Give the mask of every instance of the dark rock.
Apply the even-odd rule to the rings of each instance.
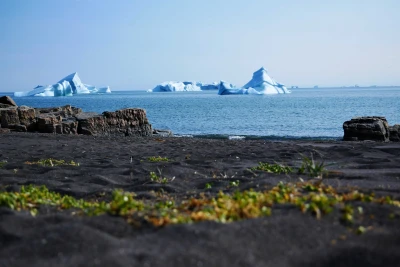
[[[78,134],[78,123],[75,118],[65,118],[67,119],[63,119],[61,123],[61,133],[64,134]]]
[[[147,119],[145,110],[141,109],[127,108],[129,109],[124,109],[113,112],[103,112],[103,115],[87,112],[81,113],[75,116],[75,117],[78,122],[78,134],[93,135],[118,136],[148,136],[152,135],[152,128]]]
[[[354,118],[349,121],[344,122],[343,127],[344,131],[344,135],[343,140],[347,141],[364,140],[389,141],[389,126],[385,117],[371,116],[373,117],[358,117]]]
[[[9,133],[10,131],[10,129],[6,128],[0,128],[0,134],[5,133]]]
[[[0,108],[15,108],[17,107],[12,105],[6,104],[4,104],[0,103]]]
[[[57,115],[61,116],[65,118],[70,117],[72,117],[81,113],[82,113],[82,109],[81,108],[77,108],[70,105],[66,105],[64,106],[59,107],[39,108],[35,108],[36,115],[38,116],[41,114],[50,114]]]
[[[108,125],[106,124],[103,116],[97,113],[89,112],[84,112],[75,116],[75,117],[78,122],[78,132],[79,134],[90,135],[104,135],[108,132],[107,127],[108,129]]]
[[[128,108],[110,112],[103,112],[105,119],[106,124],[109,126],[108,131],[108,135],[141,136],[148,136],[152,135],[152,128],[148,121],[145,110],[137,108]]]
[[[0,109],[0,113],[1,125],[2,128],[8,128],[13,129],[15,126],[20,124],[17,108],[10,108],[8,109]]]
[[[396,124],[392,126],[389,126],[389,130],[390,134],[389,139],[390,137],[390,141],[399,142],[400,142],[400,125],[398,124]]]
[[[17,105],[11,97],[7,96],[4,96],[0,97],[0,104],[4,104],[17,107]]]
[[[35,110],[36,109],[25,106],[21,106],[17,108],[18,112],[18,113],[20,124],[26,126],[27,131],[36,131],[36,125],[37,121],[35,111]]]
[[[20,132],[27,132],[27,127],[24,125],[15,125],[15,131]]]
[[[61,123],[62,117],[58,115],[54,115],[50,113],[51,114],[42,114],[37,117],[37,130],[42,133],[56,133],[56,127]]]
[[[76,108],[69,105],[60,107],[42,108],[31,108],[26,106],[5,108],[0,109],[0,117],[1,127],[13,129],[17,131],[37,131],[43,133],[74,134],[112,136],[151,136],[153,133],[152,127],[147,118],[145,110],[136,108],[129,108],[101,114],[90,112],[82,112],[81,108]],[[161,131],[157,134],[170,135],[168,131]]]

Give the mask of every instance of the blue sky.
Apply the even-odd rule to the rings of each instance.
[[[115,90],[149,89],[164,81],[173,80],[193,80],[207,82],[223,80],[241,86],[250,80],[253,72],[263,66],[269,70],[269,74],[278,81],[287,85],[311,86],[374,85],[400,85],[400,0],[373,1],[369,0],[338,0],[334,1],[306,0],[281,0],[277,1],[259,0],[139,0],[1,0],[0,5],[0,91],[27,91],[39,84],[52,84],[71,73],[77,71],[83,82],[99,86],[108,85]]]

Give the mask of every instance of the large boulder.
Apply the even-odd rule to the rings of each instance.
[[[348,141],[366,140],[385,141],[389,141],[389,126],[385,117],[371,116],[373,117],[358,117],[354,118],[349,121],[344,122],[343,127],[344,131],[344,135],[343,140]]]
[[[114,135],[133,136],[131,135],[140,136],[148,136],[152,135],[152,128],[148,121],[145,110],[137,108],[127,108],[111,112],[103,112],[103,114],[105,121],[109,127],[108,131],[110,135]]]
[[[64,118],[59,126],[56,127],[56,132],[60,134],[78,134],[78,120],[77,122],[75,118]]]
[[[14,107],[15,108],[10,108],[0,109],[0,115],[1,127],[4,128],[14,129],[16,125],[19,125],[20,123],[19,119],[18,110]]]
[[[17,105],[11,97],[7,96],[4,96],[0,97],[0,104],[8,105],[9,106],[13,106],[17,107]]]
[[[390,137],[390,141],[399,142],[400,142],[400,125],[398,124],[396,124],[392,126],[389,126],[389,130],[390,134],[389,139]]]
[[[79,134],[90,135],[104,135],[108,132],[107,127],[108,129],[108,125],[106,124],[103,116],[97,113],[91,112],[84,112],[75,116],[75,117],[78,122],[78,132]]]
[[[36,122],[37,122],[35,110],[36,109],[25,106],[21,106],[17,108],[20,124],[25,127],[27,131],[36,131]],[[22,129],[24,128],[19,128]]]
[[[93,135],[116,136],[148,136],[152,135],[152,128],[147,119],[145,110],[133,108],[128,108],[112,112],[104,111],[102,115],[96,113],[84,112],[77,115],[75,117],[78,122],[78,134]]]
[[[57,126],[61,124],[62,118],[61,116],[50,113],[51,114],[40,114],[37,118],[37,130],[42,133],[56,133],[57,127]]]

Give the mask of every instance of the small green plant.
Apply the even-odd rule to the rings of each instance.
[[[274,164],[259,162],[259,165],[255,167],[251,168],[251,170],[259,170],[271,173],[275,173],[280,174],[282,173],[287,174],[293,172],[293,170],[291,167],[282,165],[280,164]]]
[[[160,170],[158,169],[159,174],[158,174],[155,172],[150,172],[150,180],[153,182],[159,183],[166,184],[169,182],[172,182],[175,178],[176,177],[172,177],[171,179],[166,178],[168,177],[163,177]]]
[[[229,184],[230,187],[238,187],[240,183],[240,181],[238,180],[234,181],[231,181]]]
[[[28,161],[25,162],[25,164],[30,165],[37,165],[54,167],[55,166],[79,166],[80,164],[72,160],[68,162],[68,161],[63,160],[59,160],[51,158],[47,158],[49,159],[41,159],[37,161],[32,162]]]
[[[158,157],[152,156],[154,157],[150,157],[149,156],[148,161],[153,162],[167,162],[170,160],[166,157],[156,156]]]
[[[7,161],[0,161],[0,168],[2,168],[6,165]]]
[[[346,223],[352,224],[354,220],[354,208],[350,205],[345,205],[343,209],[342,210],[342,220]]]
[[[322,178],[322,176],[326,171],[324,162],[317,163],[314,159],[312,154],[311,157],[312,158],[309,158],[305,156],[303,157],[303,161],[301,166],[298,171],[299,174],[306,174],[310,176],[311,177]]]
[[[368,229],[362,226],[359,226],[356,231],[356,233],[360,235],[364,234],[367,230]]]
[[[205,185],[205,189],[211,189],[212,187],[212,183],[206,183]]]

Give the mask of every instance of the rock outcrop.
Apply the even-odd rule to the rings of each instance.
[[[4,96],[0,97],[0,108],[6,108],[12,106],[18,107],[17,106],[17,105],[11,97],[7,96]]]
[[[385,142],[390,140],[390,136],[389,127],[388,123],[385,117],[371,116],[373,117],[358,117],[354,118],[349,121],[344,122],[343,127],[344,131],[344,135],[343,140],[348,141],[359,141],[366,140],[383,141]]]
[[[5,129],[22,132],[58,133],[56,134],[77,134],[107,136],[151,136],[153,132],[152,126],[148,121],[145,110],[136,108],[128,108],[119,110],[112,112],[106,111],[101,114],[90,112],[82,112],[82,109],[68,105],[60,107],[44,108],[34,108],[23,106],[20,107],[4,104],[9,106],[5,108],[0,108],[0,124],[3,132],[9,132]]]
[[[389,135],[390,135],[389,137],[390,141],[399,142],[400,140],[400,125],[398,124],[396,124],[392,126],[389,126]]]
[[[14,107],[10,108],[4,108],[0,109],[0,115],[1,123],[1,127],[4,128],[14,129],[16,125],[19,125],[20,123],[18,114],[18,110]]]

